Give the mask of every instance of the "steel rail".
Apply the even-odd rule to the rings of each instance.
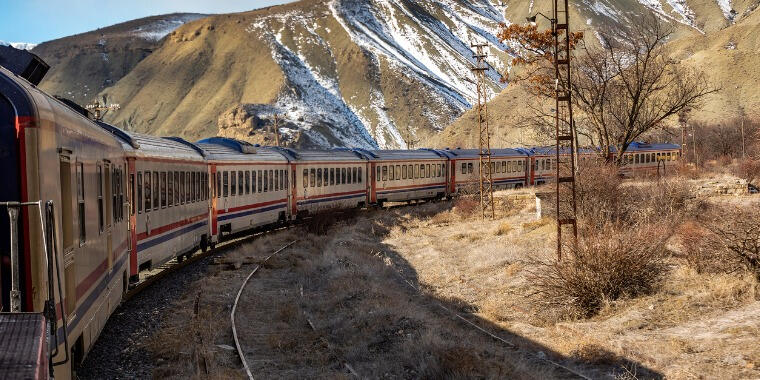
[[[246,372],[248,379],[253,380],[254,378],[251,373],[243,352],[242,351],[237,333],[235,321],[235,314],[239,300],[243,291],[251,277],[260,269],[262,265],[268,261],[272,257],[296,243],[297,240],[289,243],[274,252],[268,256],[258,265],[250,273],[243,282],[236,296],[230,315],[233,336],[237,352]]]

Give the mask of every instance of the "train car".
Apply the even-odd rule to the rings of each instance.
[[[639,175],[651,175],[659,173],[663,174],[677,163],[681,155],[681,148],[678,144],[658,143],[632,142],[626,150],[620,170],[622,175],[629,177]]]
[[[416,151],[396,150],[379,150],[371,151],[370,167],[371,177],[371,188],[370,199],[371,203],[381,205],[386,202],[394,202],[444,198],[447,194],[447,184],[448,162],[446,155],[436,150],[421,149]]]
[[[525,187],[528,183],[529,174],[528,155],[523,149],[491,149],[491,171],[494,189],[507,189]],[[448,156],[450,168],[449,189],[450,194],[457,194],[461,192],[470,192],[477,191],[480,178],[480,158],[479,151],[475,149],[458,149],[450,150],[440,151]]]
[[[206,152],[212,182],[215,186],[210,204],[211,212],[211,228],[212,244],[215,244],[227,236],[247,230],[290,220],[293,200],[289,190],[291,166],[286,151],[256,146],[249,143],[227,138],[215,137],[197,142],[198,146]]]
[[[296,201],[293,211],[296,216],[303,216],[334,209],[347,209],[368,206],[370,186],[369,180],[367,153],[361,150],[351,149],[340,149],[336,150],[293,150],[295,161],[293,167],[295,178],[294,197]]]
[[[189,256],[199,248],[205,251],[209,244],[208,169],[202,149],[180,138],[164,138],[120,130],[105,123],[99,122],[100,126],[119,138],[128,164],[130,209],[129,214],[129,229],[131,241],[130,260],[130,282],[139,280],[139,271],[153,268],[175,258],[180,261]]]
[[[120,142],[110,133],[104,130],[87,117],[87,111],[70,102],[49,96],[15,73],[0,66],[0,155],[4,184],[0,189],[0,200],[4,206],[19,211],[18,219],[9,223],[9,218],[0,218],[0,282],[3,311],[18,309],[25,312],[55,311],[48,315],[48,321],[56,328],[51,336],[51,362],[55,378],[67,379],[92,346],[110,315],[120,302],[128,284],[129,262],[128,210],[124,207],[129,202],[125,197],[127,164]],[[21,206],[26,202],[40,202],[42,209],[33,205]],[[17,250],[10,250],[12,240],[16,242]]]

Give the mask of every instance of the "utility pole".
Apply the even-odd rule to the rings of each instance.
[[[476,79],[478,121],[479,133],[479,174],[480,202],[483,220],[487,217],[494,219],[495,215],[493,196],[493,182],[491,170],[491,158],[489,126],[485,82],[485,71],[489,70],[484,58],[488,57],[483,48],[489,46],[486,44],[471,44],[471,48],[475,48],[475,53],[476,65],[471,69],[475,75]]]
[[[555,110],[555,141],[556,199],[557,247],[557,259],[562,260],[562,249],[568,246],[573,250],[577,244],[577,213],[575,180],[576,166],[576,135],[571,98],[572,90],[570,67],[570,49],[569,14],[568,0],[553,0],[553,7],[552,30],[554,38],[555,94],[556,105]]]

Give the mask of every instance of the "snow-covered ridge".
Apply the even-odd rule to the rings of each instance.
[[[173,31],[184,24],[202,18],[206,17],[206,15],[198,14],[185,14],[181,15],[172,15],[166,18],[160,19],[134,29],[133,32],[136,36],[149,40],[156,41],[160,40]]]
[[[39,44],[20,42],[7,42],[0,40],[0,45],[5,46],[11,46],[17,49],[26,50],[31,50]]]

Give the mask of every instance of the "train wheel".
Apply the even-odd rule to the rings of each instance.
[[[178,263],[182,263],[184,260],[184,255],[180,255],[176,257]]]

